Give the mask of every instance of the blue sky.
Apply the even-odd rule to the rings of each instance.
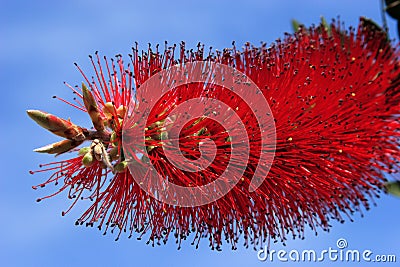
[[[36,147],[58,140],[33,123],[25,114],[26,109],[41,109],[65,117],[70,116],[77,124],[88,124],[87,118],[72,108],[51,98],[54,94],[71,99],[70,90],[63,85],[63,81],[78,85],[82,79],[72,62],[77,62],[85,69],[90,70],[88,56],[97,50],[103,55],[112,56],[119,53],[126,56],[135,40],[145,49],[148,43],[177,43],[184,40],[190,48],[200,41],[219,50],[229,46],[234,39],[238,46],[247,41],[257,44],[262,41],[269,43],[291,31],[290,21],[293,17],[308,25],[319,22],[321,14],[329,19],[339,16],[348,25],[357,25],[359,16],[367,16],[381,23],[379,1],[354,0],[350,1],[337,0],[269,1],[190,1],[145,1],[138,3],[131,1],[32,1],[0,1],[0,84],[3,101],[0,105],[1,123],[4,127],[0,141],[2,149],[1,157],[0,200],[0,266],[110,266],[271,266],[271,263],[258,261],[256,251],[239,246],[238,251],[231,251],[227,245],[222,252],[211,251],[205,241],[197,251],[188,241],[179,252],[173,240],[164,246],[154,248],[134,239],[129,240],[125,235],[117,243],[112,235],[103,236],[98,230],[74,226],[75,220],[84,209],[86,205],[78,205],[67,217],[61,217],[61,211],[66,209],[69,204],[65,194],[37,204],[35,199],[52,192],[52,187],[34,192],[30,187],[45,180],[45,175],[29,175],[28,171],[36,168],[41,163],[52,161],[52,157],[31,152]],[[400,200],[390,196],[382,196],[375,207],[362,218],[357,214],[354,218],[355,222],[342,224],[334,223],[330,233],[320,232],[318,237],[308,230],[305,240],[288,241],[285,250],[321,249],[336,248],[336,239],[343,238],[347,239],[350,249],[368,249],[377,254],[395,254],[400,262],[400,233],[398,229]],[[301,266],[340,266],[344,263],[325,263],[303,264]],[[396,37],[395,22],[389,18],[391,38]],[[274,262],[273,266],[288,266],[293,264]],[[350,264],[351,266],[369,266],[373,263]],[[279,244],[273,244],[271,248],[277,250],[283,247]],[[381,266],[394,266],[397,264],[381,263]]]

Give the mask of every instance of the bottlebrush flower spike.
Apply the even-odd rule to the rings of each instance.
[[[103,121],[104,131],[100,125],[93,131],[81,128],[89,147],[82,148],[75,158],[45,165],[43,171],[54,172],[50,179],[41,185],[62,182],[59,192],[69,190],[74,205],[78,199],[87,197],[92,203],[88,210],[77,220],[77,224],[96,225],[105,231],[118,231],[118,238],[122,232],[137,232],[140,238],[147,236],[152,244],[166,243],[172,233],[179,245],[192,233],[196,247],[202,238],[207,238],[212,249],[220,249],[224,238],[235,249],[241,235],[246,245],[261,246],[272,239],[284,242],[289,236],[303,238],[306,224],[315,231],[319,228],[328,231],[330,219],[343,222],[355,212],[370,208],[370,201],[384,191],[385,175],[398,174],[400,157],[399,149],[400,75],[399,50],[388,42],[385,33],[362,18],[357,30],[344,31],[338,23],[303,29],[269,46],[253,47],[247,43],[241,51],[234,47],[218,52],[206,54],[200,44],[196,50],[186,50],[183,42],[176,57],[176,47],[167,47],[163,53],[150,48],[140,55],[136,46],[131,56],[133,71],[125,67],[120,56],[114,61],[102,63],[98,55],[91,59],[95,72],[92,82],[82,73],[91,93],[83,87],[79,89],[70,87],[81,99],[72,105],[86,112],[98,105],[91,117],[94,124]],[[129,101],[147,101],[139,98],[145,90],[144,84],[154,75],[178,63],[182,65],[197,61],[223,64],[235,68],[251,78],[261,91],[270,106],[275,123],[276,129],[276,148],[274,161],[264,181],[254,192],[249,187],[261,154],[260,140],[263,134],[252,109],[252,103],[247,103],[232,91],[216,86],[194,83],[179,87],[161,96],[147,118],[145,132],[145,153],[133,153],[133,162],[128,162],[122,144],[122,127],[126,122],[132,130],[139,126],[129,120]],[[200,206],[184,207],[163,203],[148,194],[134,177],[150,175],[142,166],[150,161],[161,176],[177,185],[192,187],[205,185],[219,178],[227,167],[234,149],[247,138],[250,146],[248,161],[233,163],[237,166],[245,165],[246,169],[239,181],[227,194],[212,202]],[[228,133],[223,126],[208,117],[192,118],[178,134],[172,128],[182,114],[169,116],[176,108],[193,98],[216,99],[225,103],[232,109],[244,125],[245,133]],[[183,171],[167,159],[168,146],[177,140],[183,156],[193,160],[212,150],[202,140],[212,140],[216,151],[214,159],[209,166],[201,170]],[[37,113],[36,120],[47,129],[51,128],[45,114]]]

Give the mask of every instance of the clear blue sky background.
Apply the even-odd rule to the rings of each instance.
[[[112,235],[103,236],[95,228],[75,227],[74,223],[87,204],[79,205],[67,217],[61,217],[61,211],[69,207],[69,202],[64,195],[39,203],[34,202],[36,198],[54,192],[52,187],[37,191],[32,190],[31,186],[46,180],[46,175],[29,175],[28,170],[37,168],[38,164],[53,161],[52,157],[31,152],[33,148],[58,140],[29,120],[25,113],[26,109],[34,108],[45,110],[65,117],[70,116],[74,122],[88,124],[87,116],[51,98],[54,94],[71,99],[71,93],[61,82],[66,81],[72,84],[79,84],[83,79],[72,64],[77,61],[84,69],[90,70],[87,56],[99,50],[102,55],[128,54],[134,41],[138,41],[142,48],[146,48],[148,42],[155,43],[187,41],[188,47],[192,47],[200,41],[219,49],[230,46],[233,39],[239,46],[247,41],[257,44],[261,41],[271,42],[291,31],[290,20],[296,18],[308,25],[318,22],[321,15],[331,19],[339,15],[347,25],[356,25],[361,14],[381,22],[378,0],[345,0],[264,1],[260,0],[230,1],[119,1],[16,1],[0,0],[0,85],[1,91],[0,118],[3,129],[0,140],[1,151],[0,206],[0,266],[233,266],[292,266],[292,263],[271,263],[258,261],[256,251],[239,246],[238,251],[231,251],[227,245],[222,252],[210,251],[207,242],[202,242],[198,251],[187,242],[179,252],[173,240],[164,246],[154,248],[140,241],[123,236],[117,243]],[[310,249],[321,250],[336,246],[336,239],[347,238],[349,249],[370,249],[376,254],[396,254],[398,263],[394,264],[380,264],[379,266],[398,266],[400,259],[400,212],[400,200],[390,196],[382,196],[377,205],[362,218],[358,215],[354,216],[355,222],[347,222],[343,225],[334,223],[330,233],[321,232],[317,237],[308,230],[305,240],[289,241],[285,250],[298,249]],[[300,265],[302,266],[343,266],[341,262],[333,263],[328,262]],[[396,37],[395,21],[388,19],[392,37]],[[375,266],[371,263],[352,264],[352,266]],[[275,243],[271,248],[277,250],[283,247]]]

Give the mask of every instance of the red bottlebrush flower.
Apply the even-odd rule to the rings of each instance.
[[[83,84],[81,89],[70,88],[83,100],[71,105],[89,113],[95,129],[91,130],[76,126],[84,137],[74,141],[73,136],[58,134],[70,141],[42,148],[39,152],[54,153],[74,152],[77,142],[89,141],[91,146],[80,149],[76,158],[46,165],[44,171],[55,172],[44,184],[62,182],[59,192],[69,189],[71,198],[88,197],[93,203],[77,222],[109,229],[132,233],[137,232],[140,238],[147,234],[152,244],[164,242],[173,234],[179,244],[192,233],[196,247],[202,238],[208,238],[212,249],[220,249],[223,237],[235,249],[240,236],[244,237],[246,245],[260,246],[271,239],[285,241],[288,234],[302,238],[307,224],[315,231],[319,228],[329,230],[329,219],[341,221],[364,208],[369,209],[371,199],[379,196],[385,181],[384,174],[399,172],[399,150],[400,78],[399,51],[386,40],[386,34],[362,20],[357,30],[344,31],[334,22],[329,30],[322,26],[303,29],[268,48],[265,44],[258,48],[246,44],[243,50],[231,49],[205,55],[203,46],[199,45],[197,51],[185,50],[184,43],[180,47],[179,59],[175,58],[175,47],[166,48],[163,53],[150,49],[140,55],[136,46],[131,56],[133,72],[124,66],[120,56],[116,65],[105,62],[105,69],[97,56],[97,65],[92,59],[95,75],[92,82],[85,77],[89,89]],[[149,97],[146,85],[152,78],[177,64],[184,66],[195,62],[222,64],[235,69],[251,78],[269,104],[271,114],[265,114],[265,121],[274,121],[276,129],[276,146],[270,151],[261,146],[264,135],[275,136],[275,132],[264,132],[255,111],[257,99],[252,102],[244,101],[235,91],[207,82],[196,82],[178,86],[155,99]],[[241,161],[234,160],[230,175],[237,180],[228,191],[214,200],[198,206],[182,206],[160,201],[154,192],[145,191],[152,186],[138,181],[137,177],[151,178],[153,173],[142,167],[151,163],[161,179],[182,187],[195,188],[210,184],[219,179],[231,163],[235,149],[250,153]],[[225,118],[227,125],[233,125],[237,116],[244,132],[228,131],[222,123],[205,114],[188,118],[177,132],[174,127],[186,112],[173,113],[192,99],[217,100],[224,103],[235,114]],[[141,126],[134,112],[150,101],[155,102],[143,123],[143,136],[123,136],[124,130]],[[270,170],[264,174],[262,183],[253,191],[250,184],[264,153],[274,157]],[[184,169],[186,163],[179,161],[178,152],[191,161],[207,159],[202,169]],[[41,120],[39,124],[49,130],[55,119]],[[136,141],[142,138],[145,147],[135,149]],[[191,105],[187,111],[197,113],[202,108]],[[242,142],[248,142],[248,151],[243,149]],[[47,118],[43,113],[30,111],[30,115],[34,113]],[[194,74],[188,70],[187,77]]]

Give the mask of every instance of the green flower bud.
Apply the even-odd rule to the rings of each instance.
[[[82,156],[83,155],[84,155],[90,151],[90,147],[84,147],[80,149],[78,153],[78,155]]]
[[[114,172],[116,173],[120,173],[125,171],[125,170],[128,166],[128,165],[127,161],[123,161],[121,162],[120,162],[114,165]]]
[[[109,153],[109,155],[112,161],[113,160],[117,160],[119,157],[119,151],[118,147],[115,147],[111,149]]]
[[[107,102],[106,104],[105,102],[103,109],[103,113],[106,115],[107,119],[111,119],[112,117],[115,113],[115,107],[113,103],[111,102]]]
[[[117,134],[113,131],[110,138],[110,141],[113,145],[117,147],[119,142],[118,139]]]
[[[90,167],[92,166],[94,162],[94,158],[91,152],[90,151],[85,154],[85,155],[82,159],[82,164],[86,167]]]
[[[125,115],[127,108],[124,106],[122,105],[118,107],[117,112],[119,118],[123,119]]]

